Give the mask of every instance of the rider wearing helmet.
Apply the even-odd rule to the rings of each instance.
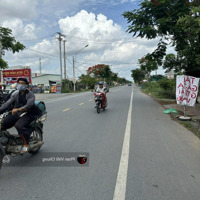
[[[104,88],[103,85],[104,83],[103,82],[99,82],[99,85],[97,89],[96,88],[96,92],[104,93],[105,102],[105,106],[107,103],[106,90],[105,86]]]
[[[28,125],[34,120],[37,115],[39,115],[39,111],[35,105],[35,95],[30,91],[28,89],[29,82],[28,82],[27,78],[18,78],[16,87],[17,91],[13,92],[9,100],[0,107],[0,114],[1,114],[7,110],[11,105],[14,105],[14,107],[9,115],[4,120],[2,125],[2,129],[6,130],[14,126],[15,125],[16,130],[17,128],[18,133],[22,138],[24,142],[24,144],[21,151],[22,154],[27,152],[28,150],[28,146],[30,138],[31,131],[32,131]],[[26,112],[26,114],[21,117],[19,116],[24,112]]]

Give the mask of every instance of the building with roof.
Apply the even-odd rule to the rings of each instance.
[[[51,88],[51,86],[56,84],[60,84],[61,81],[60,80],[61,78],[59,74],[44,74],[36,73],[32,73],[32,84],[35,85],[42,85],[47,86]]]

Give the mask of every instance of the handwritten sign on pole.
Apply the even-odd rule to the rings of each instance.
[[[183,105],[194,106],[195,106],[196,101],[198,93],[199,82],[199,78],[193,77],[192,76],[178,75],[176,79],[176,96],[177,104]]]

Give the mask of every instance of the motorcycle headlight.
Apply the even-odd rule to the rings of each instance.
[[[43,122],[44,121],[47,119],[47,113],[46,113],[39,118],[38,119],[37,121]]]

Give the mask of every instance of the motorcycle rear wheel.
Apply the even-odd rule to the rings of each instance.
[[[31,134],[30,139],[30,143],[35,144],[39,142],[42,142],[43,140],[43,136],[41,130],[37,128],[38,129],[33,130],[33,132]],[[31,154],[35,154],[40,150],[41,146],[39,147],[38,147],[30,151],[27,151]]]

